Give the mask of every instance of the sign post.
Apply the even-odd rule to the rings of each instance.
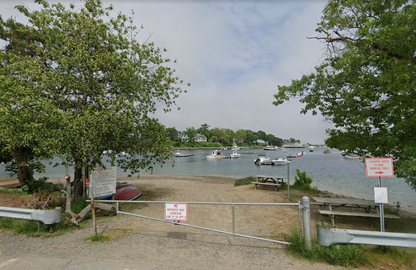
[[[176,222],[185,221],[187,220],[187,204],[185,203],[165,203],[165,220],[172,220]]]
[[[387,196],[387,188],[382,188],[381,177],[393,177],[394,175],[393,166],[393,162],[392,158],[365,158],[366,173],[367,177],[379,177],[379,187],[374,188],[375,199],[375,203],[379,203],[380,207],[380,222],[381,232],[384,232],[385,227],[384,226],[384,203],[388,203]]]
[[[91,204],[93,220],[93,226],[95,234],[97,236],[97,231],[95,217],[95,210],[94,197],[98,197],[112,194],[116,192],[116,185],[117,167],[108,167],[105,169],[101,168],[97,168],[91,173],[90,178],[90,185],[89,189],[90,193],[89,195],[91,199]]]

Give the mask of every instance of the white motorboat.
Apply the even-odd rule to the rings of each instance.
[[[233,144],[233,148],[232,146],[231,150],[236,151],[240,149],[240,146],[239,148],[235,142]]]
[[[207,156],[207,159],[222,159],[223,157],[223,155],[221,151],[219,150],[213,150],[210,155]]]
[[[290,163],[290,160],[289,160],[285,158],[278,158],[271,161],[275,164],[273,165],[285,165]]]
[[[241,156],[241,154],[236,151],[232,151],[234,152],[230,155],[231,157],[232,158],[240,158]]]
[[[269,159],[271,158],[265,158],[261,157],[254,160],[254,162],[255,165],[274,165],[274,163]]]
[[[349,155],[344,155],[344,158],[347,159],[353,159],[357,160],[362,159],[361,157],[355,154],[347,154]]]
[[[175,157],[186,157],[195,156],[192,154],[183,154],[179,152],[181,151],[177,150],[175,154],[174,153]]]

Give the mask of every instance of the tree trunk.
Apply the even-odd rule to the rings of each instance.
[[[19,184],[21,185],[26,183],[28,179],[27,170],[28,169],[27,166],[22,165],[18,165],[18,176]]]
[[[74,196],[78,198],[83,196],[83,190],[82,173],[82,169],[75,169],[74,174]]]
[[[86,216],[92,209],[91,204],[90,204],[84,208],[79,214],[74,215],[72,219],[71,218],[71,223],[77,225],[81,222],[83,221]],[[116,214],[116,210],[114,206],[108,204],[102,203],[98,203],[96,202],[94,206],[94,212],[96,208],[97,209],[100,209],[107,212],[110,216],[114,216]]]

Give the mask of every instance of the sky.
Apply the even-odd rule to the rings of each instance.
[[[335,126],[319,115],[314,117],[310,112],[306,115],[299,113],[304,106],[296,98],[278,106],[272,104],[279,85],[290,85],[291,81],[311,72],[325,57],[325,44],[314,39],[306,39],[316,35],[317,24],[320,20],[326,1],[320,0],[272,0],[260,1],[244,0],[240,1],[176,0],[121,0],[116,1],[103,1],[104,6],[113,5],[114,9],[128,15],[134,10],[134,24],[145,27],[136,38],[140,43],[149,39],[158,47],[168,49],[162,56],[178,60],[175,65],[176,75],[186,83],[192,83],[189,88],[185,83],[181,88],[188,90],[175,101],[180,109],[173,108],[171,112],[165,113],[161,110],[154,116],[167,127],[174,127],[180,132],[191,126],[197,129],[203,124],[208,124],[210,128],[226,128],[235,131],[239,129],[262,131],[283,139],[295,138],[303,143],[322,144],[327,137],[325,130]],[[31,1],[21,0],[2,0],[0,4],[0,13],[3,18],[15,17],[19,21],[23,22],[24,18],[13,8],[16,4],[23,3],[33,10],[39,7]],[[62,3],[73,3],[79,7],[83,2],[76,0],[63,0]]]

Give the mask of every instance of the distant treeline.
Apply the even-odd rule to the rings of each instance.
[[[178,131],[175,127],[167,128],[168,135],[176,147],[186,147],[195,145],[197,143],[201,147],[213,147],[218,146],[219,143],[225,146],[231,145],[235,142],[239,145],[249,145],[256,144],[259,139],[270,145],[277,146],[282,146],[284,142],[296,142],[300,143],[300,141],[293,138],[288,139],[290,140],[279,138],[272,134],[268,134],[262,130],[256,131],[240,129],[236,131],[229,129],[216,127],[212,129],[209,129],[209,124],[203,124],[197,129],[193,127],[189,127],[182,131]],[[196,141],[198,135],[202,135],[206,137],[206,142]]]

